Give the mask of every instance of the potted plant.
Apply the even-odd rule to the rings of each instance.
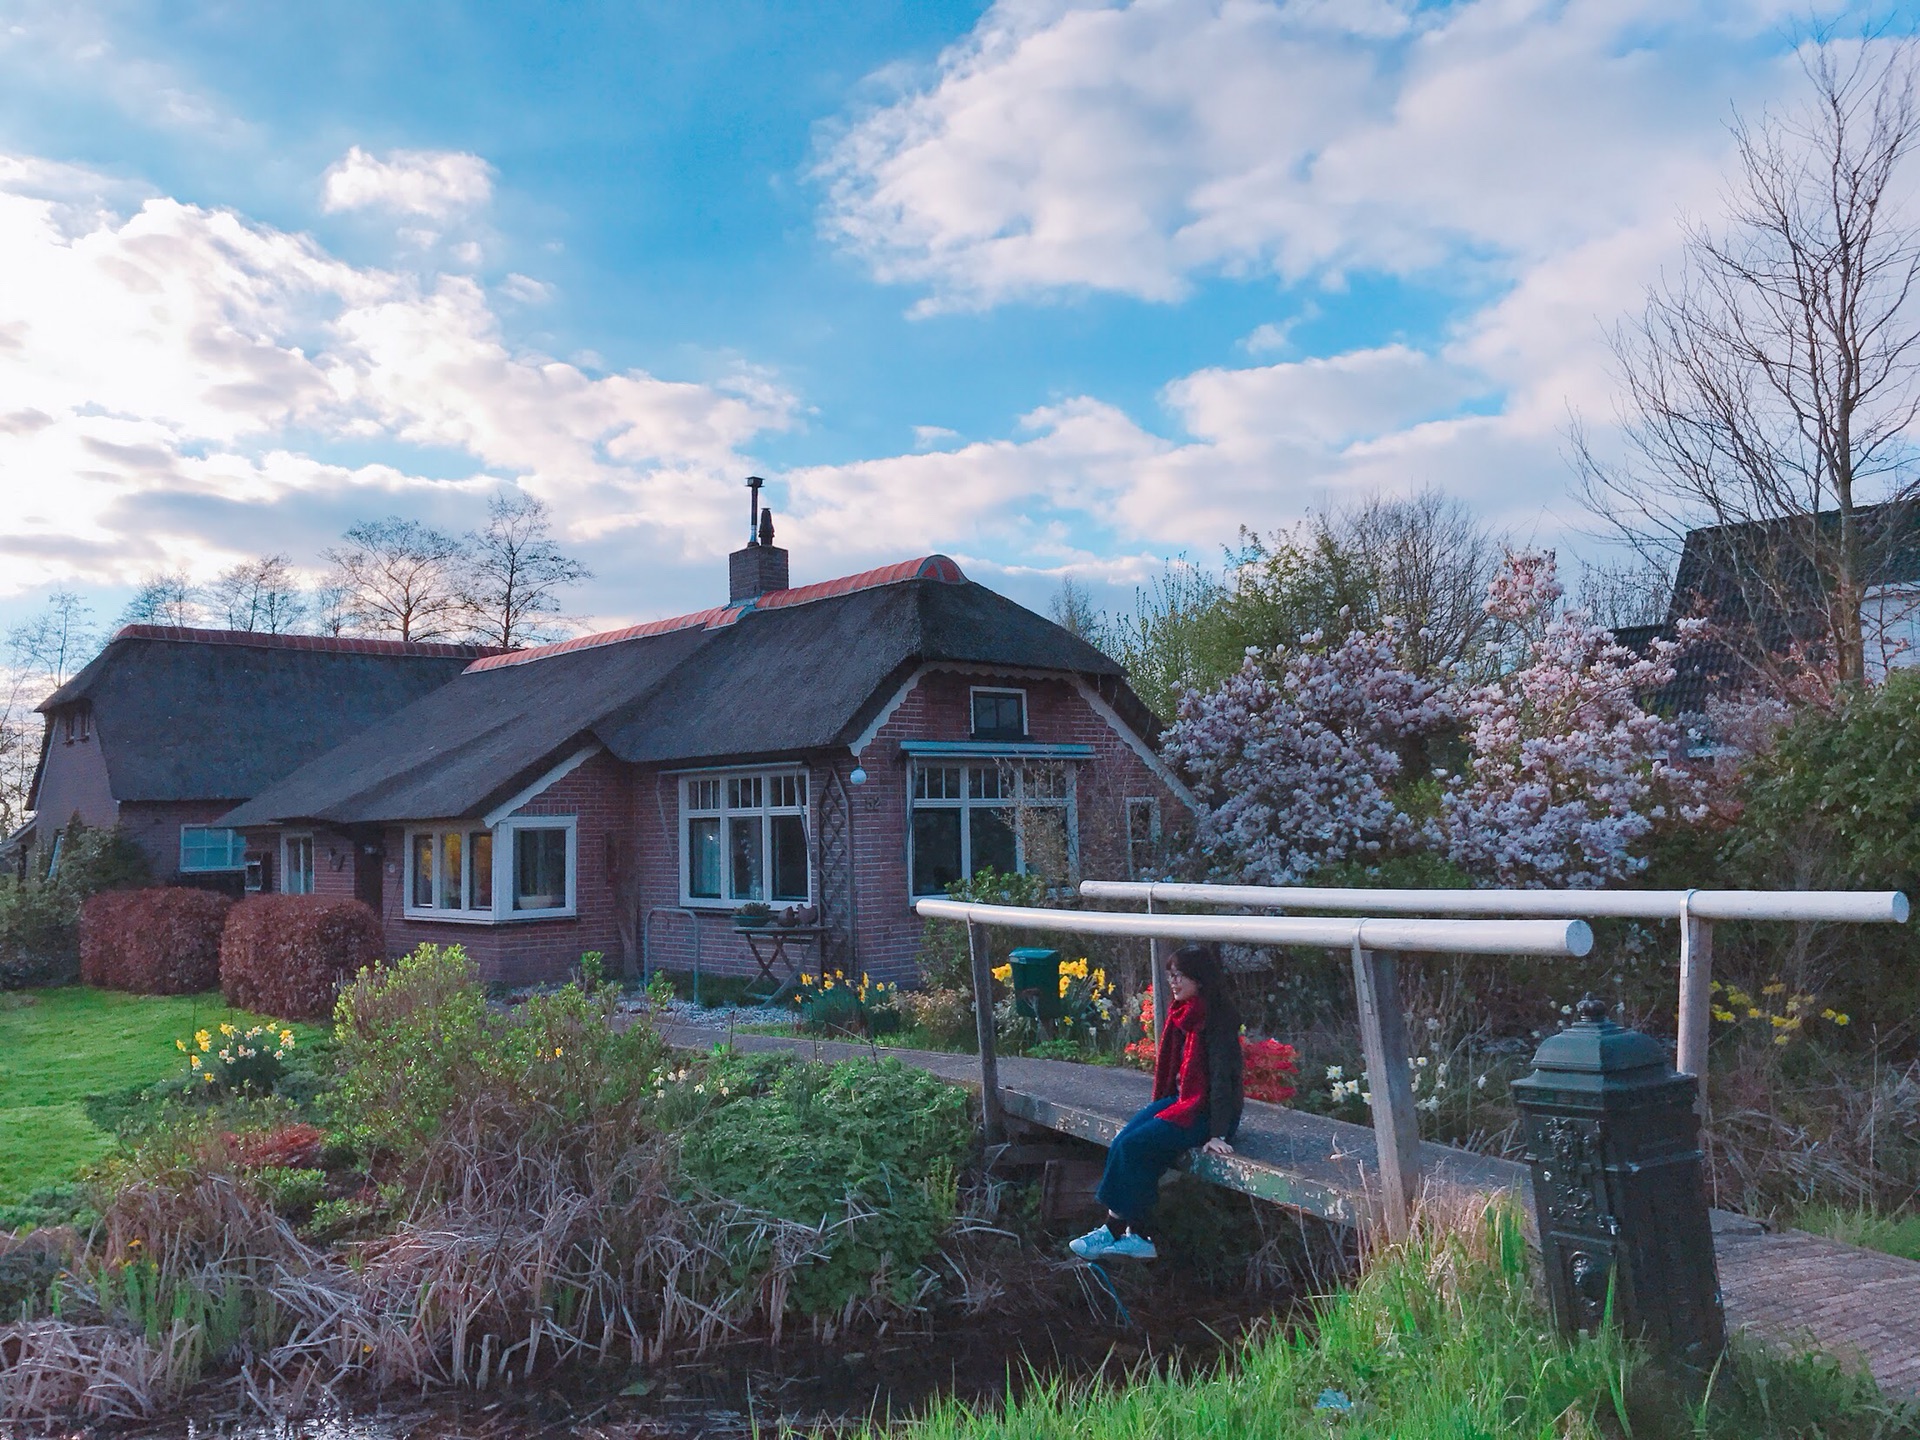
[[[751,901],[740,906],[733,912],[733,922],[736,929],[747,930],[757,930],[769,924],[773,918],[771,908],[763,902]]]

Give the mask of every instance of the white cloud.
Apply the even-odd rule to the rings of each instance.
[[[0,590],[10,594],[55,579],[120,585],[159,562],[204,573],[248,549],[292,549],[310,559],[350,519],[388,508],[459,526],[475,523],[483,496],[508,479],[547,499],[576,538],[629,536],[633,561],[723,550],[744,445],[792,422],[794,400],[769,376],[745,368],[718,384],[677,383],[633,369],[592,378],[575,365],[509,345],[480,285],[466,276],[356,267],[331,256],[310,239],[160,196],[117,213],[83,174],[0,157],[0,269],[10,280],[0,339],[0,489],[6,499]],[[340,464],[329,452],[340,446],[385,453],[384,463]],[[416,449],[435,456],[433,477],[415,470]]]
[[[509,273],[499,287],[500,292],[508,298],[522,304],[532,305],[545,303],[553,297],[553,286],[520,273]]]
[[[952,441],[960,438],[959,432],[949,428],[935,425],[915,425],[913,429],[916,450],[924,451],[942,448]]]
[[[1072,290],[1107,290],[1161,301],[1181,298],[1198,275],[1270,273],[1291,280],[1368,268],[1409,275],[1468,262],[1505,274],[1511,265],[1710,195],[1726,152],[1727,100],[1764,97],[1779,81],[1755,50],[1779,15],[1772,4],[1673,7],[1646,0],[1481,0],[1445,8],[1377,3],[1307,6],[1272,0],[1149,0],[1088,7],[1007,0],[941,59],[929,82],[855,122],[825,154],[829,230],[886,280],[926,286],[928,307],[984,305]]]
[[[451,151],[395,150],[380,158],[355,145],[325,173],[322,205],[329,213],[370,209],[422,216],[442,224],[490,204],[495,171],[484,159],[471,153]]]

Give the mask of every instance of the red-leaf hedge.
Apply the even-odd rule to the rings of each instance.
[[[137,890],[104,892],[88,898],[81,909],[79,924],[82,981],[91,986],[155,995],[194,994],[214,988],[219,982],[223,929],[234,903],[228,895],[192,888],[150,888]]]
[[[331,1016],[338,988],[362,969],[381,960],[385,942],[380,919],[370,907],[358,900],[341,897],[273,894],[250,897],[232,909],[220,948],[220,985],[227,1002],[234,1007],[286,1019],[324,1019]]]

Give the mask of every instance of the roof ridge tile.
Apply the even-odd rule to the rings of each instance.
[[[534,647],[490,655],[469,665],[464,674],[514,666],[559,655],[695,628],[714,629],[729,627],[751,612],[786,608],[922,578],[958,585],[967,580],[957,563],[943,554],[933,554],[839,578],[767,593],[749,600]]]
[[[108,643],[136,639],[215,645],[226,645],[336,653],[443,658],[478,658],[515,653],[502,647],[468,643],[401,641],[368,637],[330,636],[172,626],[132,622],[116,630]]]

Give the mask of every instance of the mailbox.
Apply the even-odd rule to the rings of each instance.
[[[1717,1277],[1692,1076],[1676,1073],[1658,1041],[1609,1020],[1605,1003],[1589,998],[1580,1003],[1577,1022],[1543,1041],[1533,1060],[1534,1073],[1512,1084],[1528,1161],[1548,1289],[1557,1322],[1564,1333],[1595,1330],[1611,1307],[1623,1330],[1642,1337],[1671,1361],[1700,1375],[1710,1370],[1724,1345],[1724,1315]]]

